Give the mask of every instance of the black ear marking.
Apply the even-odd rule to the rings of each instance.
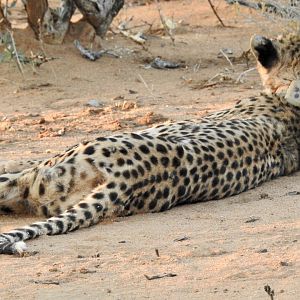
[[[252,51],[257,59],[263,67],[269,69],[276,65],[279,60],[279,56],[278,53],[271,40],[264,37],[262,36],[256,35],[251,38],[251,47]]]
[[[7,177],[0,177],[0,182],[5,182],[9,180]]]

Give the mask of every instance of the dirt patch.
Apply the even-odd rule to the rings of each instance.
[[[40,53],[42,46],[48,57],[56,58],[38,67],[26,65],[24,78],[20,75],[14,62],[1,64],[0,86],[1,92],[0,117],[0,160],[47,157],[83,140],[88,140],[117,131],[132,131],[170,120],[178,120],[196,118],[209,112],[231,106],[237,99],[258,93],[262,89],[257,71],[249,72],[242,82],[236,82],[240,74],[255,65],[242,56],[248,50],[250,36],[255,33],[268,34],[268,29],[253,22],[241,22],[241,16],[232,8],[222,4],[218,8],[225,23],[231,27],[222,28],[211,11],[206,1],[187,0],[161,3],[163,13],[180,24],[173,44],[168,36],[162,35],[156,5],[132,6],[123,10],[114,23],[113,30],[121,20],[135,19],[129,25],[153,24],[144,47],[118,34],[110,33],[103,45],[118,52],[122,58],[105,56],[95,62],[90,62],[81,57],[73,45],[71,36],[63,46],[40,45],[28,29],[20,29],[15,34],[17,45],[27,55]],[[275,291],[277,299],[296,299],[299,294],[299,196],[288,193],[297,190],[299,173],[266,184],[254,190],[220,201],[178,207],[167,212],[122,218],[64,236],[44,237],[28,243],[33,255],[22,258],[1,256],[0,299],[6,299],[136,299],[269,299],[263,287],[268,283]],[[21,218],[0,216],[0,232],[36,221],[36,218]],[[171,70],[160,70],[147,67],[156,56],[183,64],[187,67]],[[24,17],[22,9],[17,7],[14,24],[23,27]],[[233,53],[228,55],[233,65],[220,53],[220,49],[230,49]],[[80,36],[83,43],[88,41],[88,34]],[[157,274],[163,278],[148,280]],[[243,15],[250,12],[245,9]]]

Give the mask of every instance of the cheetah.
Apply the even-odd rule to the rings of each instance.
[[[0,175],[0,212],[28,212],[46,217],[45,221],[38,222],[7,232],[0,234],[0,254],[23,254],[27,248],[24,241],[43,235],[52,235],[66,233],[95,224],[104,219],[119,216],[127,216],[138,213],[165,211],[177,205],[219,199],[234,195],[256,187],[266,181],[297,171],[299,166],[300,120],[299,81],[294,81],[286,93],[273,95],[263,94],[238,101],[233,108],[214,113],[199,120],[175,122],[131,133],[120,133],[75,145],[59,155],[34,164],[30,167],[23,165],[24,170]],[[283,55],[273,55],[279,51],[276,43],[260,36],[254,36],[251,41],[252,49],[261,68],[266,68],[265,74],[271,74],[272,67],[277,68]],[[270,63],[276,57],[276,62]]]

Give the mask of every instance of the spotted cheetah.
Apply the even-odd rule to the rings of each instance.
[[[127,216],[132,214],[164,211],[180,204],[220,199],[251,189],[266,181],[298,170],[299,163],[300,109],[297,100],[299,85],[297,81],[290,89],[285,96],[264,94],[239,101],[233,108],[214,113],[199,120],[163,124],[156,127],[132,133],[122,133],[106,137],[100,137],[92,141],[79,144],[52,158],[19,172],[0,174],[0,209],[4,212],[29,212],[47,217],[45,221],[37,222],[24,227],[0,234],[0,254],[22,254],[26,249],[25,241],[45,234],[50,235],[66,233],[97,223],[105,218],[116,216]],[[278,48],[270,46],[274,42],[257,36],[252,39],[251,45],[261,67],[277,67],[278,63],[266,64],[270,55],[270,62]],[[289,103],[291,97],[293,105]]]

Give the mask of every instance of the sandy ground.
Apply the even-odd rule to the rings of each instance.
[[[218,9],[227,27],[221,27],[204,0],[162,2],[162,13],[178,22],[175,45],[160,31],[158,13],[155,5],[133,6],[124,9],[115,22],[103,45],[118,52],[122,58],[104,57],[95,62],[90,62],[81,57],[71,42],[79,31],[73,32],[62,46],[42,45],[34,40],[29,30],[16,30],[15,35],[17,46],[27,55],[40,53],[42,46],[47,56],[55,59],[37,68],[26,64],[22,78],[14,62],[0,64],[0,89],[1,93],[0,114],[0,160],[45,157],[51,156],[77,142],[113,132],[139,129],[168,120],[196,118],[208,112],[231,106],[237,99],[258,93],[262,88],[256,71],[249,72],[241,83],[235,82],[240,73],[254,66],[253,59],[248,62],[241,54],[248,49],[250,36],[255,33],[270,34],[270,25],[261,23],[260,17],[245,9],[238,11],[219,2]],[[290,192],[299,192],[299,173],[264,184],[254,190],[223,200],[178,207],[165,213],[140,215],[111,221],[67,235],[41,238],[29,242],[30,255],[24,258],[0,256],[0,299],[264,299],[271,299],[263,289],[268,284],[275,290],[275,299],[300,299],[299,268],[300,246],[299,195]],[[119,21],[129,20],[131,16],[135,16],[128,26],[141,25],[144,21],[153,24],[151,31],[145,31],[148,38],[144,48],[115,32]],[[173,70],[160,70],[144,67],[156,56],[182,63],[187,67]],[[0,232],[38,220],[30,217],[0,216]],[[22,27],[25,13],[18,6],[12,17],[16,26]],[[221,48],[231,49],[233,53],[230,57],[233,67],[219,52]],[[151,280],[144,277],[171,273],[175,276]],[[90,100],[96,100],[101,104],[98,108],[86,106]],[[88,44],[88,37],[82,33],[80,37],[83,43]]]

